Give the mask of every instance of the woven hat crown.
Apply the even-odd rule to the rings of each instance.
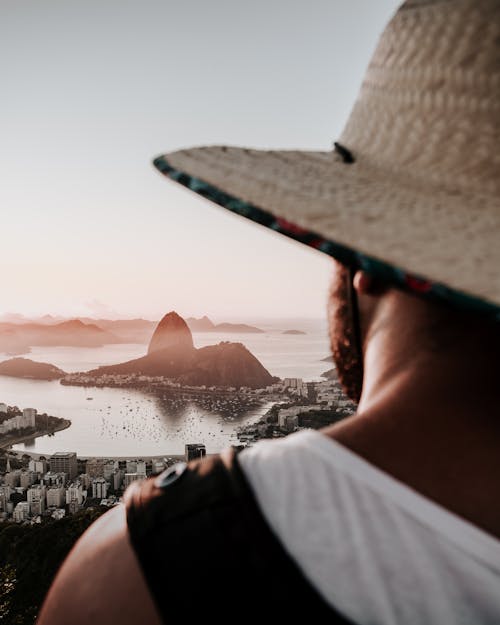
[[[384,31],[366,73],[359,95],[341,139],[357,156],[382,168],[426,184],[463,192],[498,195],[500,191],[500,152],[498,148],[500,137],[500,3],[496,0],[409,0],[402,5]]]
[[[354,268],[362,268],[389,284],[464,307],[491,313],[500,318],[500,150],[500,0],[409,0],[402,5],[384,31],[370,63],[349,120],[333,151],[259,150],[240,147],[209,146],[179,150],[157,158],[154,163],[164,174],[228,209],[311,246]]]

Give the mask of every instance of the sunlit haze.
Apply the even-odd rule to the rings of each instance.
[[[102,317],[139,316],[156,319],[171,309],[181,314],[226,319],[269,317],[323,317],[331,262],[327,257],[218,208],[160,176],[150,164],[155,155],[191,145],[221,143],[268,148],[330,149],[343,127],[379,33],[398,3],[393,0],[316,0],[243,1],[99,0],[6,0],[1,4],[0,39],[2,78],[0,163],[2,179],[0,189],[3,223],[0,251],[2,290],[0,313],[83,315]]]

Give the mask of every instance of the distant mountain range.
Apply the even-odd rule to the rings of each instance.
[[[106,344],[123,342],[116,335],[100,327],[94,323],[86,324],[77,319],[49,325],[37,323],[29,323],[17,324],[5,322],[0,323],[0,352],[15,354],[29,353],[31,346],[63,346],[86,347],[99,347]]]
[[[164,376],[183,384],[196,385],[262,388],[278,380],[269,373],[252,353],[241,343],[222,342],[218,344],[196,349],[193,343],[192,332],[184,319],[173,311],[163,317],[156,327],[150,339],[146,355],[120,364],[99,367],[86,373],[93,376],[128,374],[139,374],[151,376]],[[15,358],[0,363],[0,375],[49,380],[65,377],[66,373],[51,364],[35,362],[25,358]],[[82,327],[88,328],[97,327],[92,324],[85,325],[81,320],[51,325],[61,333],[61,327],[87,332]],[[101,332],[106,333],[104,329],[98,328]]]
[[[229,332],[238,333],[264,333],[264,331],[256,327],[245,324],[225,323],[215,324],[206,316],[203,317],[198,319],[190,317],[185,320],[192,332],[223,332],[231,333]]]
[[[32,321],[21,315],[10,313],[1,317],[8,320],[0,321],[0,352],[16,355],[29,353],[32,347],[48,346],[100,347],[106,344],[129,343],[147,344],[158,322],[139,318],[122,320],[96,319],[82,317],[77,319],[65,320],[48,315]],[[215,324],[205,316],[199,319],[189,318],[185,321],[192,332],[239,333],[264,333],[261,329],[245,324],[222,323]]]

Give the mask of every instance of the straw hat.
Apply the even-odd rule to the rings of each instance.
[[[383,32],[344,131],[332,151],[267,151],[236,147],[214,146],[181,150],[156,158],[154,164],[163,174],[224,207],[333,256],[348,265],[364,269],[398,287],[500,316],[500,0],[409,0],[403,4]]]

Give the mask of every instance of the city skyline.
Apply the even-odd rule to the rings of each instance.
[[[0,312],[19,312],[29,315],[60,314],[66,316],[145,316],[153,319],[172,309],[184,315],[242,318],[265,317],[323,317],[331,263],[327,257],[241,219],[166,181],[150,164],[157,154],[191,145],[221,143],[269,148],[330,149],[343,127],[380,31],[398,2],[391,0],[342,3],[318,1],[312,6],[304,1],[242,4],[219,0],[208,5],[192,0],[182,4],[149,0],[142,3],[47,1],[28,0],[21,5],[9,2],[2,9],[0,49],[8,63],[4,69],[4,97],[0,104],[2,131],[0,162],[4,179],[0,192],[5,221],[0,257],[3,268],[3,301]]]

